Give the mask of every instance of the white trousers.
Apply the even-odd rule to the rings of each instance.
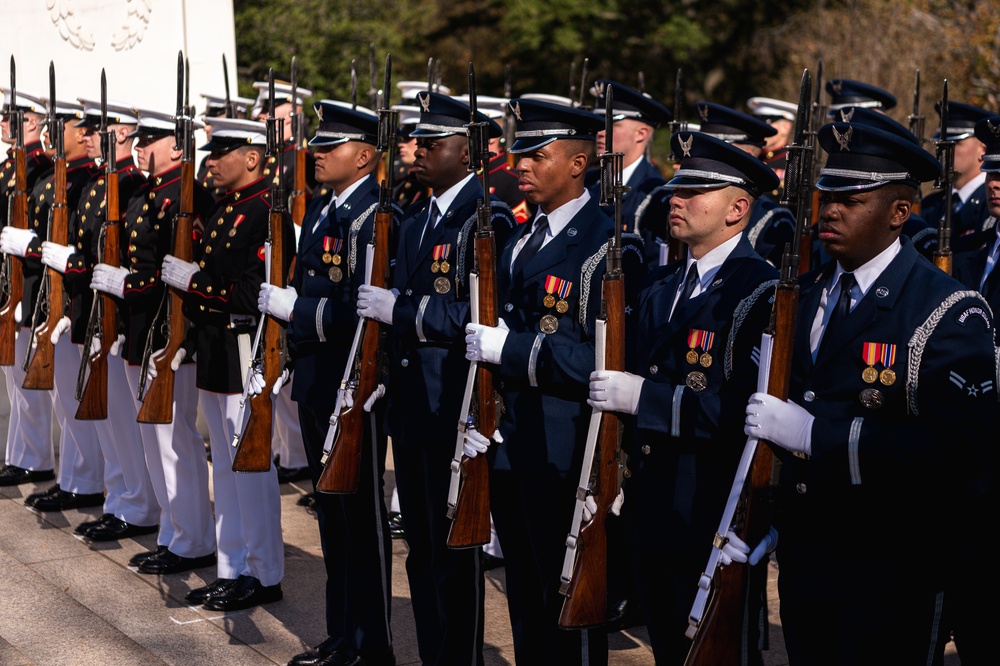
[[[94,421],[80,421],[75,418],[78,403],[75,397],[77,378],[82,357],[80,345],[73,343],[68,334],[62,335],[54,348],[54,398],[55,413],[61,429],[59,444],[59,467],[57,480],[61,488],[67,491],[80,494],[103,493],[105,485],[105,462]],[[120,478],[120,472],[115,465],[111,470],[112,475]]]
[[[167,424],[138,424],[147,468],[153,492],[160,507],[158,545],[167,546],[172,553],[184,557],[201,557],[215,552],[215,526],[208,484],[208,463],[203,439],[197,428],[198,391],[196,385],[196,367],[192,364],[184,364],[175,372],[173,402],[173,421]],[[141,367],[126,364],[125,372],[136,410],[141,406],[137,399]]]
[[[272,457],[279,454],[281,466],[285,468],[300,468],[308,466],[299,421],[297,404],[291,399],[291,382],[287,382],[282,388],[274,401],[274,421],[272,447]]]
[[[240,394],[220,394],[199,389],[201,406],[209,432],[213,463],[212,471],[215,507],[216,538],[218,550],[218,578],[236,578],[241,575],[255,576],[265,586],[275,585],[282,580],[284,573],[284,547],[281,526],[281,505],[276,470],[273,464],[267,473],[233,473],[231,464],[236,451],[231,445],[239,410]]]
[[[15,339],[15,356],[13,366],[3,366],[10,405],[10,416],[7,435],[6,464],[35,471],[54,470],[54,457],[51,428],[52,424],[53,397],[50,391],[27,390],[21,389],[26,373],[21,369],[32,335],[31,330],[20,326]]]

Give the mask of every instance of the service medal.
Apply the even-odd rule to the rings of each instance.
[[[573,282],[551,275],[547,275],[545,281],[544,286],[546,293],[543,303],[546,307],[550,308],[554,307],[559,314],[565,314],[569,309],[569,305],[566,299],[572,287]]]
[[[439,294],[445,294],[449,292],[451,288],[451,284],[447,277],[439,277],[434,280],[434,287],[435,291]]]
[[[331,260],[333,264],[339,266],[342,262],[342,258],[340,254],[333,254]]]
[[[691,371],[687,376],[685,382],[687,386],[696,392],[700,392],[706,389],[708,384],[706,375],[699,371]]]
[[[450,264],[448,264],[447,259],[450,253],[451,244],[443,244],[434,246],[432,253],[433,262],[430,269],[433,274],[438,272],[447,273],[450,268]],[[450,288],[450,283],[448,288],[443,291],[437,293],[446,293]],[[437,289],[437,280],[435,280],[435,289]]]
[[[896,344],[865,342],[863,346],[863,358],[868,367],[862,372],[862,377],[865,382],[871,384],[878,380],[885,386],[891,386],[896,380],[896,373],[890,368],[895,362]],[[884,367],[879,373],[874,366],[878,363]]]
[[[884,402],[884,398],[882,394],[878,389],[870,388],[866,388],[860,392],[859,397],[860,402],[867,408],[872,409],[877,409],[883,406]]]
[[[336,266],[340,265],[341,259],[339,253],[343,245],[343,239],[327,236],[323,236],[323,245],[324,253],[321,258],[325,264],[332,264]]]
[[[711,366],[713,362],[713,358],[709,353],[714,343],[715,332],[697,329],[689,329],[687,341],[689,349],[685,357],[688,363],[693,365],[699,363],[702,367],[707,368]],[[703,353],[699,354],[697,349],[701,349]]]
[[[878,371],[874,367],[870,366],[864,369],[861,376],[862,376],[863,381],[869,384],[873,383],[878,379],[879,375]]]
[[[323,263],[327,264],[332,263],[332,255],[328,252],[324,252],[322,256],[322,259]]]
[[[440,269],[442,273],[448,273],[450,269],[450,263],[446,260],[442,260],[440,263]]]
[[[707,368],[711,366],[713,361],[712,357],[709,353],[705,352],[699,358],[699,362],[702,367]]]
[[[558,320],[555,316],[548,314],[542,317],[539,323],[540,331],[547,335],[555,333],[558,328]]]
[[[566,300],[560,299],[556,304],[556,311],[561,314],[565,314],[569,309],[569,305]]]
[[[699,355],[695,350],[691,349],[686,354],[686,360],[688,363],[693,365],[698,363],[699,359]]]
[[[440,270],[440,264],[437,260],[431,263],[430,269],[432,273],[438,273]]]
[[[556,303],[556,299],[553,294],[549,293],[543,299],[543,304],[546,308],[550,308],[554,307]]]
[[[341,269],[336,266],[331,266],[328,271],[328,275],[331,281],[336,282],[340,282],[343,278],[343,273]]]
[[[879,379],[882,384],[886,386],[892,386],[896,380],[896,373],[892,369],[887,367],[888,368],[883,369],[879,375]]]

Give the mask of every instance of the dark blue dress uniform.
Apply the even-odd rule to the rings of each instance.
[[[957,563],[963,532],[975,507],[974,486],[989,459],[987,449],[998,414],[993,316],[983,298],[922,259],[904,236],[895,255],[839,325],[826,327],[814,359],[810,341],[824,289],[831,286],[835,263],[802,277],[789,397],[815,417],[811,432],[811,457],[801,457],[777,448],[781,466],[777,490],[779,586],[782,625],[790,663],[929,663],[933,654],[940,664],[943,645],[941,609],[950,606],[944,586]],[[820,129],[819,140],[830,156],[817,185],[822,191],[880,187],[886,180],[915,186],[934,177],[939,163],[923,150],[891,134],[860,125],[836,123]],[[929,548],[919,562],[899,557],[898,540],[924,535]]]
[[[446,544],[451,522],[447,517],[450,466],[469,362],[465,359],[464,328],[470,318],[468,275],[473,268],[477,202],[483,196],[481,182],[472,175],[438,196],[460,188],[434,227],[424,231],[432,199],[422,199],[408,206],[401,220],[393,285],[399,292],[392,314],[388,415],[399,498],[409,552],[406,560],[421,660],[425,664],[482,664],[484,588],[479,549],[450,550]],[[420,92],[421,118],[412,136],[437,137],[462,134],[471,114],[467,105],[439,93]],[[506,241],[516,223],[509,208],[492,195],[492,222],[498,249]],[[500,136],[500,127],[480,112],[480,122],[488,121],[491,136]],[[435,255],[443,256],[450,266],[432,273]]]
[[[358,321],[356,310],[357,288],[365,282],[366,257],[373,233],[380,189],[374,177],[366,174],[345,199],[333,201],[333,191],[310,200],[304,218],[291,285],[298,294],[288,329],[289,348],[294,368],[291,398],[297,402],[304,446],[314,486],[322,472],[323,447],[341,379],[344,374]],[[350,494],[315,493],[315,504],[327,577],[325,589],[326,633],[344,655],[360,652],[367,659],[391,649],[390,614],[391,549],[383,487],[387,441],[384,429],[384,401],[377,401],[370,416],[365,413],[360,477],[357,492]],[[369,111],[320,102],[314,105],[322,119],[310,146],[347,143],[347,135],[363,135],[374,151],[377,135],[377,117]],[[394,210],[390,239],[379,239],[386,243],[395,238],[397,215]],[[355,396],[359,407],[369,396]]]
[[[590,413],[586,400],[589,377],[595,366],[594,323],[599,313],[607,242],[614,233],[614,222],[601,211],[597,200],[584,191],[585,202],[572,219],[512,276],[512,255],[520,239],[533,231],[530,223],[507,242],[497,262],[500,315],[509,328],[497,373],[504,408],[499,427],[504,442],[490,446],[490,507],[505,559],[508,603],[517,663],[529,664],[607,663],[607,635],[603,627],[584,631],[565,631],[556,626],[564,597],[558,593],[566,536],[570,532]],[[511,152],[528,152],[553,140],[594,138],[605,123],[601,117],[582,110],[521,98],[510,103],[517,122],[516,140]],[[641,241],[632,235],[623,239],[623,272],[625,276],[627,312],[631,312],[644,271]],[[546,307],[545,298],[548,292],[566,302],[563,308]],[[544,128],[549,134],[541,136],[531,134]]]
[[[629,549],[657,663],[682,663],[691,643],[682,634],[722,515],[745,442],[740,418],[757,382],[755,351],[759,353],[760,335],[770,316],[777,270],[757,254],[742,233],[710,282],[702,275],[703,292],[687,299],[678,296],[688,270],[687,259],[653,271],[640,293],[636,314],[630,321],[627,370],[644,378],[636,416],[627,420],[624,442],[632,475],[624,483],[626,500],[623,511],[628,529]],[[690,153],[666,187],[713,188],[731,183],[699,175],[711,171],[742,179],[742,187],[755,197],[774,188],[779,178],[769,167],[740,149],[698,133],[680,133],[673,141],[684,141]]]

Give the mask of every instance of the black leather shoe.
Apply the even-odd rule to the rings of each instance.
[[[75,533],[79,535],[84,535],[89,529],[103,525],[115,519],[114,515],[109,513],[104,513],[98,519],[83,522],[78,525],[74,530]]]
[[[138,536],[154,533],[158,531],[158,525],[150,525],[146,526],[131,524],[117,518],[113,518],[105,523],[91,528],[84,532],[83,536],[93,541],[109,541]]]
[[[609,633],[624,630],[642,624],[636,616],[635,610],[628,599],[609,599],[607,608],[605,629]]]
[[[504,559],[492,555],[484,552],[482,562],[482,569],[485,571],[494,569],[504,567],[505,563]]]
[[[163,575],[183,572],[216,564],[216,556],[214,552],[204,556],[196,557],[185,557],[177,555],[165,548],[164,551],[152,557],[145,560],[138,565],[138,573]]]
[[[133,556],[128,562],[129,566],[138,567],[143,562],[162,553],[167,551],[167,546],[163,545],[158,545],[155,550],[141,552]]]
[[[405,538],[402,516],[400,512],[389,512],[388,517],[388,521],[391,538],[396,539]]]
[[[212,595],[203,606],[206,610],[221,611],[225,612],[246,609],[262,604],[269,603],[281,600],[283,596],[280,584],[264,587],[256,577],[241,575],[235,584],[229,587],[221,595]]]
[[[61,489],[45,497],[38,498],[32,506],[37,511],[63,511],[71,509],[102,506],[105,498],[103,493],[83,494],[72,493]]]
[[[317,646],[295,656],[288,662],[287,666],[325,666],[329,664],[334,664],[351,663],[345,662],[342,649],[343,639],[329,637]]]
[[[185,601],[195,604],[204,604],[211,596],[221,594],[231,586],[237,582],[237,579],[218,578],[206,585],[192,590],[185,596]]]
[[[310,472],[308,467],[286,468],[287,467],[276,466],[277,476],[279,484],[284,483],[307,480],[310,478]]]
[[[0,471],[0,486],[13,486],[31,482],[52,481],[55,477],[53,470],[45,470],[35,471],[11,465],[6,465]]]
[[[299,498],[296,502],[297,505],[305,507],[308,510],[315,510],[315,506],[316,500],[315,492],[311,492],[304,495]]]
[[[25,498],[24,503],[26,506],[33,507],[37,500],[47,497],[59,492],[61,489],[58,483],[57,483],[44,490],[30,494]]]

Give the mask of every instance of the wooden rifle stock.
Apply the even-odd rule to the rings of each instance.
[[[359,480],[364,420],[363,404],[376,389],[378,381],[380,358],[381,324],[372,318],[364,322],[358,371],[358,380],[354,404],[341,412],[339,419],[339,428],[329,457],[315,488],[320,492],[345,494],[356,492]],[[389,263],[389,237],[393,214],[390,207],[376,211],[373,238],[374,250],[370,283],[372,287],[386,288]]]
[[[485,454],[473,458],[461,457],[461,483],[447,542],[449,548],[466,548],[480,546],[490,542],[491,536],[489,493],[489,468]],[[479,307],[479,323],[488,326],[498,326],[495,250],[494,233],[490,231],[477,233],[475,240]],[[498,399],[494,390],[493,370],[488,363],[478,363],[476,373],[476,427],[485,437],[491,437],[497,428]]]
[[[88,348],[82,351],[87,356],[83,362],[88,364],[89,372],[75,416],[79,420],[99,420],[108,418],[108,357],[111,346],[117,338],[117,316],[115,297],[100,291],[95,297],[100,303],[101,348],[96,354],[92,354]],[[109,171],[106,177],[106,220],[103,231],[104,235],[103,263],[113,267],[120,266],[119,184],[117,171]]]
[[[15,350],[15,340],[19,324],[15,316],[16,309],[23,296],[23,258],[7,255],[7,300],[0,312],[0,366],[10,366],[14,364]],[[27,229],[27,182],[26,153],[23,144],[14,148],[15,168],[15,189],[11,195],[10,222],[13,227],[20,229]],[[18,127],[18,137],[23,128]],[[20,117],[15,113],[13,118]]]
[[[33,332],[34,338],[33,342],[34,352],[29,349],[31,356],[23,384],[23,389],[36,390],[51,390],[54,386],[54,346],[51,339],[52,332],[63,315],[63,277],[60,272],[50,267],[45,267],[47,284],[42,289],[47,289],[48,315],[43,325]],[[50,238],[55,244],[66,245],[68,240],[68,213],[66,201],[66,161],[64,157],[56,160],[53,186],[55,199],[51,212]]]
[[[294,189],[291,204],[291,215],[293,223],[300,228],[305,215],[306,207],[306,197],[305,193],[306,183],[306,156],[307,150],[300,145],[296,145],[295,154]]]
[[[145,392],[137,417],[139,423],[163,424],[172,422],[173,412],[175,371],[171,368],[173,359],[182,346],[186,334],[187,324],[183,309],[183,292],[174,287],[168,287],[168,312],[167,316],[168,332],[166,343],[162,354],[151,358],[156,372]],[[195,170],[193,161],[184,161],[181,165],[181,187],[180,210],[175,220],[175,224],[172,254],[179,259],[188,262],[193,260],[193,209]]]
[[[606,620],[607,604],[607,540],[606,527],[607,517],[618,492],[619,457],[621,433],[621,422],[614,412],[602,412],[600,419],[600,431],[595,455],[597,492],[595,498],[597,507],[592,520],[581,528],[576,543],[577,552],[572,579],[567,589],[559,619],[559,627],[567,629],[579,629],[604,625]],[[625,343],[624,318],[625,306],[624,275],[610,276],[606,274],[602,285],[606,322],[605,333],[604,366],[606,370],[625,371],[624,353]]]
[[[266,314],[263,342],[263,368],[264,386],[261,392],[249,398],[250,413],[233,459],[232,468],[233,472],[267,472],[271,465],[271,442],[273,422],[272,390],[276,383],[281,381],[284,338],[283,327],[276,318]],[[268,280],[270,284],[284,288],[286,276],[283,259],[283,206],[274,206],[269,218],[271,242],[271,258]]]

